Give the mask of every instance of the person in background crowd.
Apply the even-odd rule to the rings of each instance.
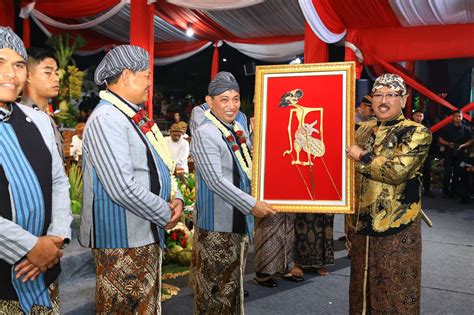
[[[171,155],[171,157],[176,163],[176,170],[177,174],[189,173],[188,162],[190,147],[189,142],[184,139],[182,126],[178,123],[174,123],[176,124],[171,125],[169,132],[171,136],[165,137],[165,140]]]
[[[470,129],[462,123],[463,119],[463,112],[459,110],[453,113],[452,123],[443,128],[438,140],[440,145],[445,146],[444,168],[443,179],[443,197],[454,197],[456,193],[460,198],[461,203],[465,203],[469,202],[469,189],[464,189],[464,187],[469,185],[469,178],[467,172],[465,172],[463,168],[459,167],[460,163],[464,160],[466,150],[474,141]]]
[[[77,123],[75,130],[75,134],[72,138],[70,152],[70,154],[76,162],[79,162],[82,157],[83,132],[84,131],[85,123],[79,123],[78,125]]]
[[[183,136],[182,134],[183,139],[188,140],[189,136],[187,133],[188,128],[188,124],[186,122],[182,121],[178,123],[178,124],[181,129],[183,133]]]
[[[278,279],[284,279],[289,281],[298,282],[305,281],[301,275],[293,275],[290,271],[294,265],[294,255],[295,235],[294,226],[295,214],[287,213],[283,213],[263,218],[257,218],[255,227],[254,268],[256,275],[253,280],[256,284],[267,287],[273,288],[279,285],[273,280]]]
[[[64,153],[62,137],[60,132],[55,122],[52,117],[54,116],[50,102],[51,99],[57,97],[60,89],[59,80],[59,74],[58,63],[54,52],[40,48],[31,48],[27,50],[28,54],[28,74],[26,83],[22,96],[21,103],[47,113],[50,117],[51,123],[55,134],[56,146],[63,161],[64,161]]]
[[[436,145],[435,141],[432,141],[428,155],[423,165],[422,171],[423,191],[423,195],[427,197],[435,198],[435,196],[431,190],[431,171],[432,163],[435,157],[435,145]],[[428,128],[430,127],[428,122],[425,118],[423,111],[419,110],[415,110],[412,115],[412,120],[416,122],[423,125]]]
[[[15,102],[27,79],[27,53],[21,40],[9,27],[0,27],[0,314],[60,314],[59,306],[58,277],[61,271],[59,260],[63,254],[62,247],[71,239],[71,227],[72,217],[70,208],[69,185],[54,139],[54,135],[49,118],[46,114]]]
[[[367,96],[364,96],[359,106],[356,111],[355,120],[356,126],[360,125],[361,122],[367,121],[371,119],[374,119],[373,114],[374,116],[374,112],[372,108],[372,97],[369,95],[365,95]]]
[[[179,112],[175,112],[173,115],[173,123],[179,123],[181,120],[181,116]]]
[[[294,259],[295,265],[291,271],[293,275],[303,277],[303,268],[313,268],[318,275],[325,276],[330,273],[325,267],[334,264],[334,252],[333,229],[334,215],[318,214],[310,214],[302,213],[295,216],[295,244],[294,249],[295,253]]]
[[[419,314],[421,294],[421,221],[420,170],[428,153],[432,137],[430,132],[426,127],[404,118],[402,110],[408,98],[406,87],[402,78],[394,74],[386,73],[377,78],[372,89],[373,110],[377,120],[365,122],[357,130],[354,144],[346,149],[347,156],[355,161],[356,175],[356,211],[352,218],[353,234],[351,238],[351,270],[349,294],[350,314]]]

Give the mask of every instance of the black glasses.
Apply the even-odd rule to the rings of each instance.
[[[382,101],[384,97],[389,101],[394,101],[397,97],[402,96],[402,95],[395,93],[389,93],[385,94],[377,93],[372,95],[372,100],[376,102],[380,102]]]

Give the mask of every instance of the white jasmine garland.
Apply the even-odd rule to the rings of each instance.
[[[246,143],[240,143],[240,146],[238,150],[234,150],[235,156],[236,156],[240,166],[245,174],[246,174],[249,180],[251,180],[251,173],[252,161],[249,150]],[[211,113],[210,109],[205,111],[205,116],[219,129],[227,140],[229,136],[235,138],[223,124],[213,115]],[[238,127],[238,124],[234,123],[233,125],[233,129],[236,133],[240,132],[244,133],[244,131]],[[241,155],[243,151],[243,156]],[[245,161],[243,160],[245,156]],[[237,138],[236,141],[237,144]]]
[[[176,164],[171,158],[168,147],[163,137],[155,122],[150,130],[144,134],[169,170],[170,174],[171,182],[171,201],[174,197],[178,189],[177,183],[176,179],[174,175]],[[126,115],[130,118],[132,118],[135,116],[136,112],[121,100],[114,95],[105,90],[101,90],[99,94],[100,98],[105,100],[111,103]]]

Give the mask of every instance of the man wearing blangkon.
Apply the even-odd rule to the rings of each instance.
[[[54,139],[53,129],[46,114],[15,102],[27,79],[26,51],[21,40],[10,28],[0,27],[0,314],[59,314],[59,302],[57,281],[60,271],[59,259],[62,255],[61,246],[71,238],[70,224],[72,220],[70,209],[69,186]]]
[[[250,142],[241,125],[235,121],[240,105],[240,88],[233,75],[227,72],[219,72],[209,84],[206,101],[210,109],[205,111],[203,123],[193,122],[196,127],[191,143],[191,151],[196,164],[197,176],[196,224],[198,232],[195,242],[195,287],[194,314],[243,314],[243,279],[248,237],[253,231],[253,216],[262,217],[276,213],[274,209],[264,202],[257,201],[249,195],[251,171]]]
[[[356,190],[358,202],[353,220],[355,230],[351,238],[351,273],[349,298],[350,314],[420,314],[421,274],[421,224],[420,171],[428,152],[432,137],[428,129],[422,125],[406,119],[402,112],[407,100],[406,86],[402,78],[394,74],[384,74],[376,79],[372,91],[373,109],[377,120],[362,123],[356,133],[355,144],[347,149],[347,156],[356,161]]]
[[[173,228],[181,216],[183,202],[174,195],[180,197],[173,175],[174,165],[163,137],[155,124],[147,118],[144,111],[139,105],[147,100],[150,79],[149,56],[148,52],[137,46],[121,45],[108,52],[95,71],[95,80],[98,85],[107,84],[107,89],[100,92],[101,100],[87,122],[84,135],[83,150],[83,211],[81,217],[81,244],[92,248],[96,271],[96,313],[113,314],[121,313],[132,314],[160,314],[160,292],[162,251],[164,244],[164,228]]]

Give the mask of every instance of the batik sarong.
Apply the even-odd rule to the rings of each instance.
[[[196,260],[194,279],[195,283],[194,310],[193,314],[243,314],[244,310],[243,303],[243,282],[246,254],[246,248],[248,245],[248,236],[243,234],[220,232],[208,231],[200,229],[197,235],[198,237],[195,242]]]
[[[160,300],[161,288],[160,284],[161,280],[161,250],[158,244],[153,244],[135,248],[101,249],[92,249],[96,270],[96,298],[95,310],[96,314],[161,314]]]
[[[48,289],[50,294],[52,304],[52,308],[48,308],[44,306],[34,305],[29,315],[55,315],[60,314],[60,309],[58,282],[56,281],[50,285]],[[24,314],[18,301],[4,300],[0,300],[0,315]]]
[[[371,237],[354,233],[352,237],[351,260],[350,295],[349,299],[350,305],[350,314],[362,314],[365,308],[367,314],[420,314],[421,268],[421,229],[419,216],[412,224],[398,233],[389,236],[377,237]],[[365,278],[364,271],[366,264],[366,245],[368,237],[368,268],[367,279]],[[364,304],[364,294],[366,298]]]
[[[288,271],[289,264],[293,262],[294,244],[295,239],[294,222],[295,214],[278,214],[273,216],[262,218],[258,218],[256,221],[254,241],[255,247],[254,269],[258,273],[270,275],[278,273],[286,274]]]
[[[194,277],[196,270],[196,256],[197,258],[196,249],[196,241],[198,237],[197,232],[198,234],[198,227],[194,228],[193,238],[192,243],[193,241],[193,245],[192,256],[189,271],[190,271],[188,281],[188,285],[190,288],[195,289],[195,281]]]
[[[297,214],[295,218],[295,255],[294,259],[296,264],[303,267],[321,267],[334,264],[333,233],[333,227],[334,215],[301,214]]]

